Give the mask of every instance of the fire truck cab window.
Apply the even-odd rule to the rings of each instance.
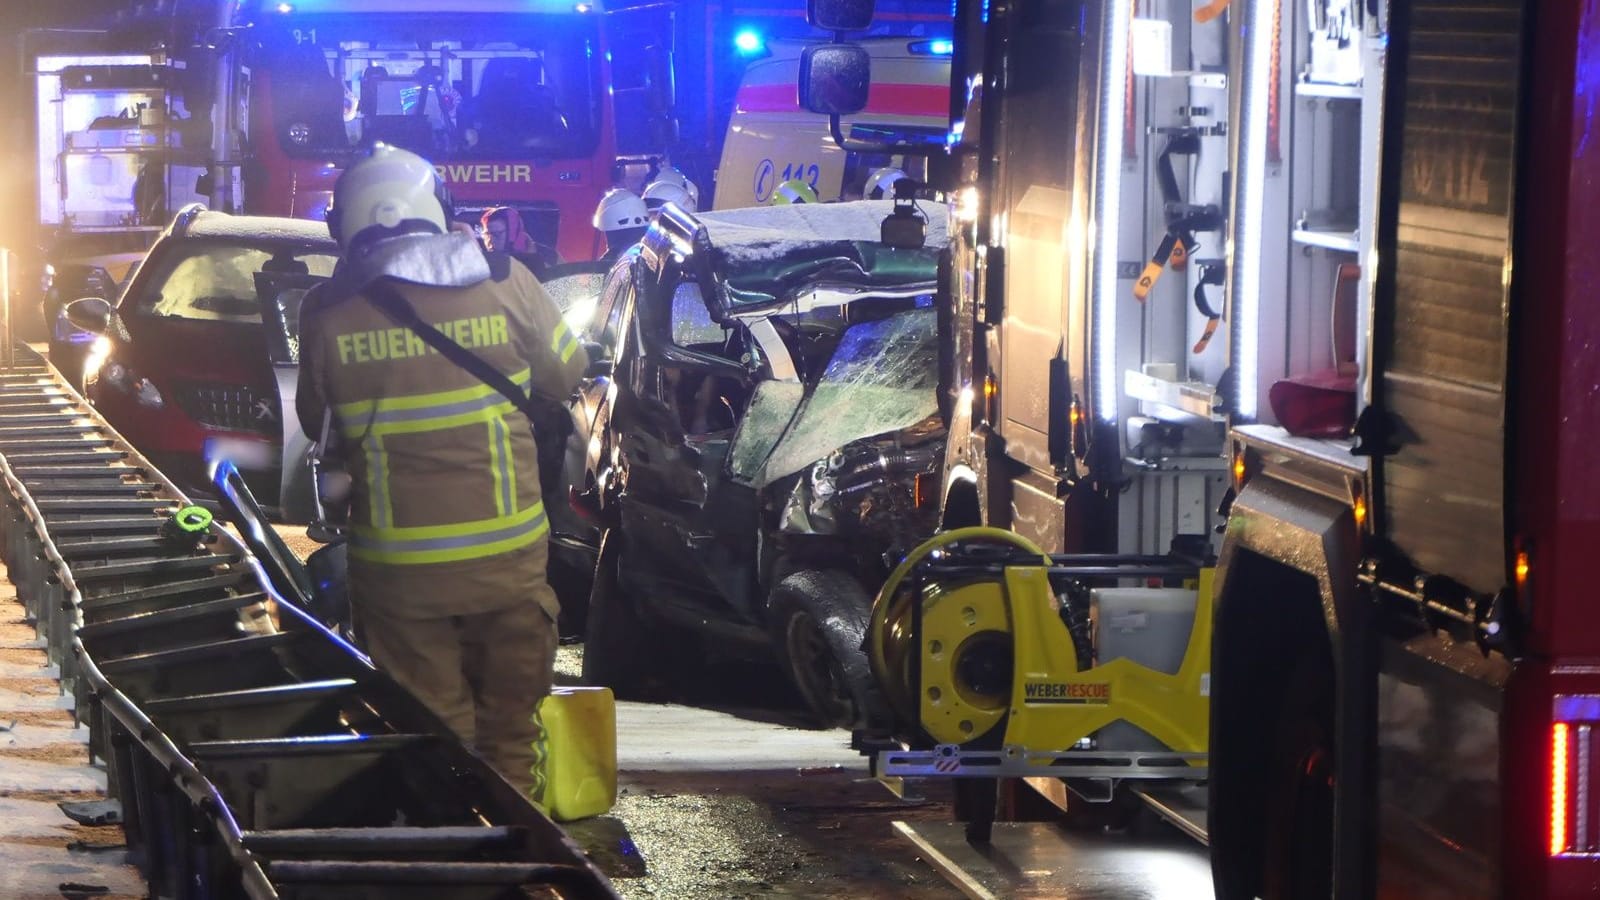
[[[587,155],[598,141],[599,32],[591,17],[471,14],[428,16],[297,15],[293,27],[266,32],[253,68],[266,76],[256,82],[257,100],[270,100],[277,141],[288,156],[302,158],[337,156],[380,140],[411,149],[445,166],[452,159],[528,160]],[[514,165],[510,171],[490,173],[496,178],[519,178]]]

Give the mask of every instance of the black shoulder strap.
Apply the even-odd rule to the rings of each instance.
[[[410,330],[426,343],[452,362],[501,394],[533,422],[539,411],[530,395],[518,386],[505,374],[422,319],[407,299],[389,283],[380,279],[367,285],[362,291],[387,317]],[[555,403],[551,398],[540,395],[540,399]]]

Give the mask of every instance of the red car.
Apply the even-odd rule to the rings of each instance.
[[[292,408],[298,364],[298,311],[306,290],[332,274],[339,250],[322,222],[272,217],[234,216],[193,206],[182,211],[152,248],[114,307],[90,298],[70,304],[69,315],[75,324],[100,332],[85,370],[85,393],[111,424],[193,499],[212,496],[206,463],[217,455],[231,457],[262,504],[283,513],[297,505],[306,443]]]

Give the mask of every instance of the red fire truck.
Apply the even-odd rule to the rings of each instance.
[[[1210,667],[1196,701],[1211,705],[1206,788],[1166,808],[1208,842],[1218,898],[1556,898],[1600,893],[1600,627],[1590,609],[1586,556],[1600,546],[1600,352],[1597,314],[1600,148],[1593,139],[1600,10],[1577,0],[1474,0],[1458,4],[1263,0],[1166,5],[1047,0],[995,3],[958,2],[954,83],[965,99],[953,125],[952,248],[942,346],[951,410],[944,511],[947,525],[1000,525],[1049,552],[1157,553],[1173,535],[1210,536],[1221,508]],[[1012,719],[1040,718],[1017,673],[1003,708]],[[966,764],[961,746],[943,749],[943,773]],[[1020,747],[1050,760],[1069,748]]]
[[[670,112],[670,56],[660,47],[627,46],[623,62],[615,65],[607,36],[611,25],[599,2],[561,0],[463,0],[446,4],[416,0],[251,0],[229,26],[238,39],[223,81],[236,99],[244,156],[242,199],[246,212],[315,217],[323,214],[340,168],[361,148],[379,140],[414,150],[435,162],[461,212],[506,204],[519,210],[536,242],[556,247],[567,260],[593,259],[598,248],[590,220],[599,197],[613,185],[620,159],[664,151]]]
[[[1310,56],[1316,78],[1272,78],[1272,21],[1298,18],[1260,0],[1241,5],[1230,299],[1240,375],[1230,453],[1236,490],[1219,567],[1212,686],[1210,833],[1219,896],[1573,897],[1600,891],[1600,727],[1600,633],[1590,606],[1585,557],[1600,545],[1600,485],[1593,448],[1600,435],[1596,236],[1593,49],[1600,34],[1595,6],[1570,0],[1387,5],[1374,17],[1364,4],[1340,4]],[[1343,265],[1362,265],[1356,353],[1360,369],[1351,437],[1318,438],[1314,421],[1287,424],[1327,382],[1310,370],[1340,363],[1271,337],[1298,332],[1289,299],[1317,277],[1325,288]],[[1293,166],[1314,145],[1293,140],[1313,128],[1326,135],[1321,165]],[[1305,125],[1282,129],[1282,161],[1272,160],[1279,99]],[[1301,177],[1311,203],[1294,204],[1285,193]]]

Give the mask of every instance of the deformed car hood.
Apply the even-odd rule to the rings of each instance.
[[[936,318],[933,309],[919,308],[876,321],[854,325],[846,331],[820,379],[813,385],[768,380],[757,387],[731,449],[730,462],[734,475],[759,489],[800,470],[855,441],[908,428],[937,413],[937,359]]]

